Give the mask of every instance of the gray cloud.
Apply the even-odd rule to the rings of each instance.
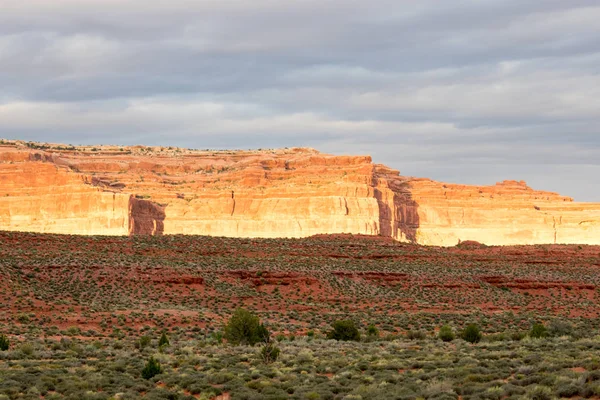
[[[467,183],[490,184],[502,179],[524,179],[537,188],[558,191],[581,200],[600,201],[600,43],[600,6],[596,0],[493,0],[425,1],[399,0],[256,0],[249,2],[223,0],[148,2],[137,0],[29,0],[0,0],[0,137],[73,143],[113,143],[228,148],[311,146],[331,153],[370,153],[376,161],[399,169],[406,174]]]

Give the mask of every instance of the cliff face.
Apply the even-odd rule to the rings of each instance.
[[[128,212],[129,195],[119,193],[103,192],[84,184],[81,176],[67,172],[52,164],[37,162],[21,162],[13,164],[0,164],[0,230],[27,231],[49,233],[65,233],[119,235],[127,234],[129,221]]]
[[[419,206],[419,226],[417,242],[424,244],[455,245],[460,240],[474,240],[487,244],[507,245],[518,244],[573,243],[582,244],[600,244],[600,204],[588,203],[576,203],[570,198],[547,192],[533,190],[523,182],[505,181],[489,187],[483,187],[447,184],[425,180],[415,180],[410,182],[410,190],[414,200]]]
[[[506,182],[488,187],[454,185],[399,176],[399,172],[373,163],[368,156],[334,156],[322,154],[310,149],[294,149],[259,151],[202,151],[171,148],[123,147],[75,147],[10,142],[0,146],[0,230],[12,230],[80,234],[194,234],[243,237],[303,237],[319,234],[347,233],[388,236],[400,240],[435,245],[456,245],[459,241],[474,240],[488,244],[579,243],[600,244],[600,204],[575,203],[569,198],[546,192],[534,191],[521,182]]]

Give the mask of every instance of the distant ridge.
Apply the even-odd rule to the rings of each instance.
[[[565,243],[600,244],[600,203],[575,203],[571,198],[554,193],[534,190],[521,181],[504,181],[492,186],[477,186],[443,183],[427,179],[401,176],[398,171],[372,161],[370,156],[333,156],[308,148],[294,148],[261,150],[194,150],[172,147],[126,146],[81,146],[2,140],[0,144],[0,230],[96,235],[193,234],[238,237],[305,237],[314,235],[348,233],[389,237],[399,241],[448,246],[471,240],[490,245]]]

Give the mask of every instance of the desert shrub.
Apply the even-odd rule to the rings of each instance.
[[[501,342],[510,340],[510,337],[504,332],[498,332],[500,333],[489,334],[484,336],[485,341],[490,342]]]
[[[568,383],[563,385],[559,385],[556,390],[556,395],[557,395],[562,398],[571,398],[577,396],[582,392],[582,388],[574,383]]]
[[[148,392],[144,397],[145,399],[152,400],[179,400],[180,398],[179,394],[178,393],[174,393],[162,388],[155,388]]]
[[[353,320],[339,320],[332,323],[333,330],[328,333],[327,336],[328,339],[334,339],[340,341],[360,341],[360,334]]]
[[[453,387],[450,381],[443,380],[439,380],[435,378],[427,382],[427,383],[424,389],[424,393],[427,398],[438,397],[442,395],[451,393],[454,395]],[[457,398],[454,396],[452,396],[452,398]]]
[[[593,385],[589,386],[587,385],[583,387],[581,394],[583,398],[592,398],[592,397],[600,395],[600,385]]]
[[[8,350],[10,346],[10,342],[7,336],[3,334],[1,335],[0,336],[0,351],[4,351]]]
[[[218,373],[211,374],[207,376],[207,379],[209,383],[216,385],[221,385],[231,381],[235,379],[235,375],[229,372],[216,372]]]
[[[158,345],[159,347],[168,346],[170,345],[170,342],[165,332],[163,332],[158,342]]]
[[[375,337],[379,336],[379,331],[375,325],[374,324],[370,324],[367,328],[367,335],[370,337]]]
[[[510,339],[514,341],[519,341],[525,338],[526,334],[525,332],[518,331],[514,331],[509,333]]]
[[[279,334],[275,336],[275,340],[279,342],[284,342],[282,341],[286,340],[286,336],[282,334]]]
[[[66,334],[69,336],[74,336],[81,335],[81,331],[79,327],[73,326],[72,326],[67,329]]]
[[[454,333],[449,325],[445,325],[440,328],[438,335],[439,339],[440,339],[445,342],[449,342],[455,339],[455,337]]]
[[[521,396],[525,393],[525,389],[519,386],[514,385],[510,383],[503,385],[503,388],[505,395],[510,396]]]
[[[543,386],[538,385],[534,386],[527,392],[528,396],[531,400],[550,400],[554,398],[554,394],[550,387]]]
[[[23,355],[28,356],[32,356],[34,352],[35,348],[34,348],[33,344],[29,343],[25,343],[21,345],[20,349]]]
[[[470,343],[477,343],[481,340],[482,336],[482,334],[479,328],[476,324],[470,324],[466,326],[466,327],[461,333],[461,338],[466,341]]]
[[[224,336],[228,342],[236,345],[241,344],[246,344],[253,345],[259,342],[268,341],[270,336],[267,329],[260,321],[258,317],[249,311],[241,308],[239,308],[234,313],[227,323],[224,329],[225,334]]]
[[[418,330],[411,330],[407,332],[406,333],[406,337],[411,340],[424,340],[427,336],[425,333],[425,332]]]
[[[528,335],[532,338],[543,338],[549,335],[548,334],[546,327],[542,324],[537,323],[533,325]]]
[[[412,399],[416,398],[414,391],[402,386],[395,387],[391,385],[378,385],[374,384],[368,385],[364,384],[357,387],[349,394],[340,398],[347,399],[371,399],[375,400],[392,399]],[[321,397],[314,397],[318,399],[328,399],[339,398],[332,395],[326,397],[322,395],[326,393],[321,392]]]
[[[210,337],[215,341],[220,344],[221,343],[222,343],[224,335],[223,332],[219,331],[217,332],[212,333]]]
[[[573,326],[569,322],[558,319],[554,319],[548,324],[547,331],[550,336],[562,336],[571,335],[573,332]]]
[[[499,400],[503,398],[505,394],[504,390],[502,387],[496,386],[492,386],[494,387],[489,387],[485,392],[485,397],[486,399],[495,400]]]
[[[296,359],[297,362],[301,364],[310,363],[314,362],[314,352],[309,349],[303,349],[298,352]]]
[[[268,342],[260,349],[259,354],[260,359],[265,363],[268,364],[277,360],[280,354],[280,349],[276,346],[275,346],[273,342]]]
[[[145,379],[150,379],[155,376],[161,373],[162,371],[160,363],[153,357],[150,357],[142,371],[142,377]]]
[[[151,339],[149,336],[145,335],[143,336],[141,336],[138,342],[140,349],[142,349],[146,347],[151,344]],[[167,340],[168,342],[168,339]]]
[[[30,322],[30,318],[29,315],[22,313],[18,315],[17,318],[18,321],[23,324],[26,324]]]

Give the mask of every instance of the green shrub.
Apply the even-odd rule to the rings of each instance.
[[[8,350],[10,346],[10,342],[6,335],[2,334],[1,336],[0,334],[0,351],[4,351]]]
[[[495,400],[499,400],[503,398],[504,398],[505,393],[503,388],[499,386],[494,386],[488,388],[485,393],[485,397],[486,399]]]
[[[160,363],[155,359],[151,356],[150,358],[142,371],[142,377],[145,379],[150,379],[155,376],[161,373],[162,371]]]
[[[548,332],[546,328],[543,324],[537,324],[533,325],[528,335],[532,338],[543,338],[547,336],[548,336]]]
[[[327,336],[328,339],[332,339],[346,341],[360,341],[360,334],[353,320],[339,320],[332,323],[333,330],[328,333]]]
[[[565,336],[573,334],[573,326],[569,322],[558,319],[553,319],[548,325],[547,331],[550,336]]]
[[[138,343],[139,343],[140,350],[148,346],[151,342],[151,340],[149,336],[143,335],[145,336],[141,336]],[[167,340],[168,342],[168,339]]]
[[[159,340],[158,345],[160,347],[167,346],[171,345],[170,344],[169,340],[165,332],[163,332]]]
[[[30,322],[30,318],[29,315],[22,313],[20,313],[17,317],[17,319],[20,323],[25,324],[29,323]]]
[[[500,342],[507,341],[511,340],[509,335],[505,332],[499,332],[497,333],[485,335],[484,339],[488,342]]]
[[[574,383],[567,383],[569,384],[559,385],[556,390],[556,395],[557,395],[562,398],[571,398],[577,396],[583,391],[581,387]]]
[[[370,324],[367,328],[367,335],[370,337],[375,337],[379,336],[379,331],[375,325],[374,324]]]
[[[449,342],[455,339],[455,335],[452,329],[449,325],[445,325],[440,328],[438,335],[439,339],[440,339],[445,342]]]
[[[81,331],[79,327],[73,326],[72,326],[67,329],[66,334],[69,336],[74,336],[81,335]]]
[[[279,334],[275,336],[275,340],[279,342],[284,342],[282,341],[286,340],[286,336],[282,334]]]
[[[441,380],[434,378],[427,382],[423,391],[427,398],[449,398],[446,396],[442,396],[445,394],[450,394],[450,393],[454,394],[452,384],[449,380]],[[454,395],[452,398],[456,398]]]
[[[219,331],[211,334],[212,339],[214,339],[218,344],[222,343],[224,335],[223,332]]]
[[[426,339],[427,336],[425,332],[418,330],[411,330],[407,332],[406,333],[406,337],[410,340],[422,340]]]
[[[466,341],[470,343],[477,343],[481,340],[482,336],[482,334],[479,328],[476,324],[469,324],[461,333],[461,338]]]
[[[259,353],[260,358],[264,363],[268,364],[277,360],[280,354],[280,349],[271,342],[267,342],[261,349]]]
[[[260,321],[258,317],[249,311],[241,308],[237,309],[229,320],[224,329],[225,334],[224,335],[228,342],[237,345],[242,344],[253,345],[259,342],[265,342],[269,341],[269,333],[267,329]]]
[[[536,385],[537,386],[534,386],[527,392],[528,396],[531,400],[550,400],[554,398],[554,394],[553,392],[549,387]]]
[[[34,352],[35,348],[34,348],[33,344],[29,343],[25,343],[21,345],[20,349],[24,356],[32,356]]]

